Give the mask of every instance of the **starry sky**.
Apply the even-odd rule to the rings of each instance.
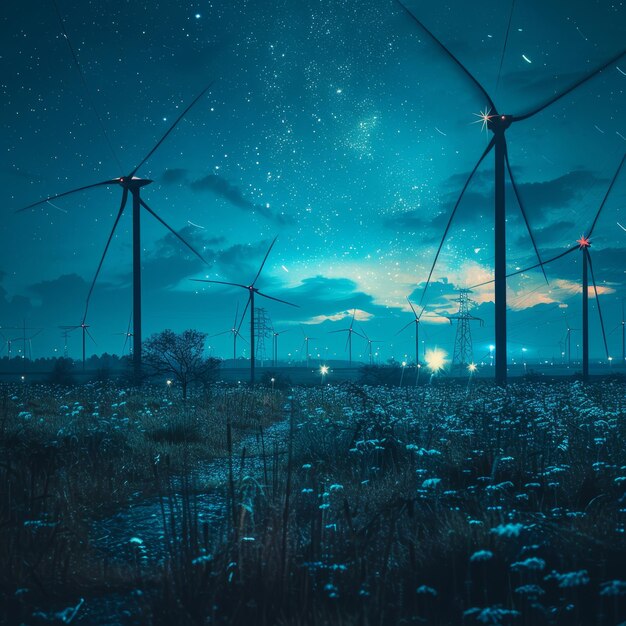
[[[46,196],[126,174],[145,156],[190,101],[213,80],[211,88],[137,174],[155,181],[141,192],[146,203],[204,255],[204,265],[145,211],[142,219],[144,335],[166,328],[197,328],[211,335],[228,329],[245,304],[245,291],[190,281],[190,277],[250,283],[273,237],[279,237],[257,285],[264,292],[299,305],[298,309],[260,298],[276,331],[288,330],[280,340],[281,357],[301,358],[303,333],[314,337],[310,352],[324,359],[344,357],[345,335],[328,333],[348,326],[356,308],[356,330],[376,340],[380,361],[412,355],[412,331],[396,332],[412,319],[406,296],[418,302],[448,216],[468,175],[490,139],[476,116],[487,104],[479,90],[395,2],[387,0],[129,1],[27,0],[2,7],[1,79],[3,132],[0,137],[3,229],[0,250],[0,325],[44,328],[33,342],[34,357],[60,353],[64,342],[58,325],[80,324],[87,292],[120,204],[120,187],[94,188],[18,214],[15,210]],[[608,0],[533,0],[468,2],[414,0],[406,4],[478,78],[503,113],[521,114],[534,108],[618,52],[626,40],[626,3]],[[568,96],[507,132],[511,163],[542,257],[556,256],[587,230],[626,149],[626,57]],[[458,290],[493,277],[493,156],[486,158],[466,193],[434,271],[422,326],[424,343],[452,351],[455,330],[441,314],[455,313]],[[509,280],[509,353],[514,359],[524,346],[528,360],[559,356],[567,327],[580,328],[580,256],[576,253],[548,266],[548,286],[537,269]],[[619,355],[626,265],[626,170],[617,181],[594,232],[592,253],[611,354]],[[88,322],[97,343],[89,351],[121,353],[131,311],[131,213],[127,205],[91,300]],[[511,272],[536,262],[512,189],[507,188],[507,256]],[[473,290],[474,314],[486,322],[473,327],[475,357],[480,359],[493,341],[493,289],[489,285]],[[604,357],[594,299],[591,299],[591,356]],[[226,335],[209,338],[213,355],[229,357],[233,351]],[[79,333],[70,337],[70,356],[79,357]],[[354,358],[366,354],[366,341],[355,338]],[[81,69],[75,63],[57,13],[57,6]]]

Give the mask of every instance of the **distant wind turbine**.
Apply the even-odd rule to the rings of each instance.
[[[360,337],[365,338],[361,334],[354,330],[353,326],[355,321],[356,311],[355,307],[350,324],[348,328],[341,329],[333,331],[329,331],[329,334],[332,334],[346,332],[347,334],[347,338],[345,349],[349,349],[349,366],[352,367],[352,339],[353,333]]]
[[[509,161],[507,144],[505,135],[507,130],[512,124],[529,119],[555,103],[613,64],[626,54],[626,50],[623,50],[539,106],[528,112],[521,115],[507,115],[499,112],[493,100],[479,81],[452,53],[408,8],[401,0],[394,0],[402,9],[441,49],[461,70],[486,99],[487,105],[484,111],[477,115],[485,128],[492,132],[493,136],[472,170],[464,185],[451,213],[436,254],[422,296],[423,300],[440,253],[460,202],[472,178],[480,165],[490,151],[495,148],[495,281],[495,379],[498,384],[506,384],[507,375],[506,288],[506,222],[505,199],[505,166],[533,246],[539,262],[537,266],[543,270],[543,264],[536,245]]]
[[[80,325],[66,326],[60,326],[60,328],[67,332],[71,332],[80,328],[82,333],[82,368],[84,372],[86,363],[86,335],[92,340],[95,345],[97,345],[95,340],[89,331],[89,325],[85,324],[83,320]]]
[[[314,340],[318,339],[315,337],[308,336],[304,330],[301,324],[300,328],[303,335],[303,345],[305,352],[305,359],[307,369],[310,365],[310,356],[309,341]]]
[[[373,344],[379,343],[378,344],[385,343],[381,340],[374,340],[369,338],[365,331],[363,331],[363,336],[365,339],[367,344],[369,359],[369,364],[372,365],[373,363]]]
[[[119,185],[122,189],[122,197],[120,206],[88,293],[81,327],[85,328],[88,309],[91,296],[106,255],[118,224],[123,213],[130,193],[132,197],[132,230],[133,252],[133,360],[135,381],[139,382],[141,378],[142,342],[141,324],[142,320],[141,305],[141,241],[140,234],[141,212],[142,207],[168,230],[185,246],[201,260],[205,262],[202,256],[177,232],[151,209],[141,197],[140,192],[141,188],[152,183],[152,180],[140,178],[135,175],[138,171],[155,152],[188,112],[207,92],[214,83],[210,83],[196,97],[181,113],[167,131],[156,144],[130,173],[124,176],[79,187],[63,193],[52,195],[23,207],[15,212],[21,212],[48,203],[53,200],[96,187]]]
[[[279,336],[285,333],[290,331],[292,329],[286,329],[281,331],[272,331],[273,337],[273,366],[277,368],[278,360],[278,340]]]
[[[237,338],[239,337],[245,341],[246,341],[239,331],[239,327],[237,323],[239,304],[237,303],[236,311],[233,324],[231,328],[225,331],[212,335],[210,336],[213,337],[221,336],[223,335],[232,333],[233,337],[233,361],[236,361],[237,356]],[[242,318],[243,321],[243,315]]]
[[[133,336],[133,332],[131,331],[132,321],[132,313],[131,313],[128,324],[126,332],[113,333],[118,336],[123,336],[125,337],[124,341],[121,355],[124,356],[126,351],[127,346],[129,342]],[[132,354],[132,345],[131,347],[130,354]]]
[[[250,308],[250,385],[254,387],[255,381],[255,348],[254,344],[255,338],[255,326],[254,303],[255,294],[263,297],[272,300],[295,307],[299,306],[261,292],[255,285],[261,273],[269,255],[276,241],[277,237],[275,237],[268,249],[257,273],[251,284],[247,285],[223,281],[200,279],[190,279],[196,282],[219,284],[238,287],[248,291],[248,300],[245,307],[239,327],[245,318],[246,311]]]

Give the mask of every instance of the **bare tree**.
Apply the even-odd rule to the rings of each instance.
[[[179,334],[167,329],[161,332],[154,334],[145,341],[143,348],[145,363],[153,375],[162,375],[177,381],[181,386],[183,398],[186,399],[189,384],[196,382],[205,384],[214,379],[221,360],[211,357],[204,357],[204,349],[206,334],[192,329],[186,330]]]

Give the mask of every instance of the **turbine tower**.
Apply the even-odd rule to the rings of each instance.
[[[539,262],[536,266],[543,270],[543,264],[536,245],[509,161],[505,132],[515,123],[529,119],[555,103],[607,68],[626,54],[626,50],[623,50],[539,106],[528,112],[521,115],[502,114],[486,90],[476,78],[460,61],[408,8],[401,0],[395,0],[406,14],[418,25],[461,70],[485,98],[487,105],[484,111],[477,115],[485,128],[492,132],[493,136],[468,177],[450,216],[430,271],[422,296],[423,300],[438,258],[460,202],[472,178],[480,165],[490,151],[494,148],[495,160],[495,202],[494,211],[495,261],[494,265],[495,287],[495,379],[498,384],[506,384],[507,378],[506,281],[506,222],[505,199],[505,168],[508,173],[509,178]]]
[[[138,171],[155,152],[188,112],[211,87],[211,83],[186,107],[166,132],[156,144],[130,173],[124,176],[79,187],[66,192],[46,197],[16,211],[21,212],[78,192],[98,187],[119,185],[122,190],[121,203],[88,293],[83,317],[80,326],[86,327],[86,320],[91,296],[106,255],[118,224],[126,206],[130,194],[132,198],[132,256],[133,278],[133,361],[135,383],[141,380],[142,345],[141,272],[141,238],[140,234],[141,220],[141,209],[143,208],[167,229],[185,246],[205,264],[203,257],[177,232],[150,208],[142,198],[140,192],[143,187],[152,183],[152,180],[140,178],[135,175]]]

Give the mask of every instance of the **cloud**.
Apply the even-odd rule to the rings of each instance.
[[[231,183],[222,176],[215,174],[208,174],[202,178],[192,181],[189,185],[191,189],[197,192],[209,191],[225,199],[239,208],[262,216],[275,222],[282,225],[292,222],[292,218],[283,214],[277,213],[271,210],[267,204],[257,204],[246,198],[241,189]]]
[[[353,314],[355,321],[365,322],[372,319],[374,315],[366,311],[359,309],[355,309],[349,310],[340,311],[336,313],[327,315],[317,315],[302,323],[309,324],[319,324],[328,321],[334,322],[343,320],[344,319],[348,319],[352,320]]]
[[[179,184],[186,183],[187,179],[188,171],[182,168],[173,168],[165,170],[160,179],[163,184]]]

